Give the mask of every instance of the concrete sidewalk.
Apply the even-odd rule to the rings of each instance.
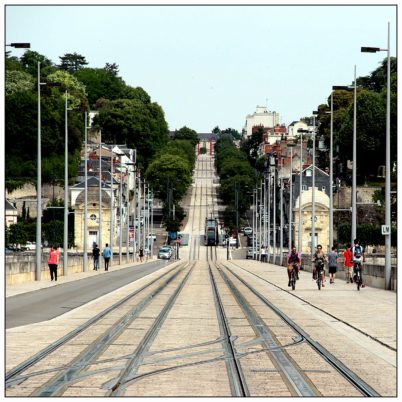
[[[109,271],[105,271],[103,267],[97,271],[93,270],[92,266],[88,266],[88,272],[71,273],[66,276],[58,276],[57,281],[58,282],[45,279],[38,281],[33,281],[15,284],[16,285],[7,285],[5,288],[5,298],[9,297],[24,293],[30,292],[46,288],[60,285],[64,283],[70,282],[100,275],[118,270],[124,269],[130,267],[157,261],[156,256],[152,259],[148,258],[148,261],[140,262],[130,262],[118,265],[116,264],[109,267]],[[116,262],[119,258],[115,258]]]

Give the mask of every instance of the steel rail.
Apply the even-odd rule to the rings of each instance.
[[[220,331],[223,338],[223,344],[227,358],[225,359],[228,375],[233,396],[250,396],[241,366],[238,360],[236,351],[233,342],[228,322],[214,276],[212,272],[211,265],[209,265],[209,271],[217,314]]]
[[[218,269],[220,274],[245,314],[255,331],[261,339],[261,342],[265,345],[276,364],[283,374],[297,396],[312,397],[320,395],[316,389],[300,370],[291,361],[281,347],[282,345],[277,342],[264,322],[253,309],[239,290],[222,270]]]
[[[121,373],[118,380],[112,387],[110,393],[106,396],[121,396],[125,389],[124,384],[128,382],[141,364],[144,354],[148,351],[160,329],[163,323],[166,319],[169,312],[173,306],[176,300],[187,281],[194,267],[195,263],[194,263],[179,285],[174,291],[160,312],[152,325],[135,351],[135,356]]]
[[[36,390],[32,396],[56,396],[67,386],[70,381],[76,380],[84,369],[103,352],[104,348],[114,339],[122,333],[138,316],[150,303],[154,298],[157,295],[161,292],[178,276],[182,269],[179,269],[170,277],[166,281],[160,285],[147,296],[138,304],[122,317],[91,344],[87,346],[82,353],[70,363],[69,367],[63,370],[46,383],[45,385]]]
[[[390,345],[384,342],[364,331],[342,319],[315,305],[308,301],[309,300],[304,299],[293,292],[288,291],[287,289],[283,289],[282,287],[275,284],[256,274],[255,273],[244,268],[232,261],[231,262],[232,264],[246,272],[275,287],[289,294],[312,307],[334,319],[338,321],[360,333],[366,336],[377,343],[397,353],[397,349]]]
[[[356,374],[348,368],[338,359],[325,348],[317,342],[312,339],[309,334],[300,327],[283,312],[261,294],[257,291],[238,275],[229,268],[230,267],[224,266],[230,272],[252,292],[292,328],[301,336],[305,339],[308,344],[315,350],[334,368],[356,388],[360,392],[365,396],[376,397],[382,396]]]
[[[19,374],[35,364],[63,345],[107,315],[118,308],[129,300],[145,290],[156,282],[180,267],[186,265],[183,263],[171,269],[157,278],[135,291],[93,317],[56,341],[52,343],[28,359],[8,371],[5,376],[6,387],[12,385],[15,380],[14,378]]]

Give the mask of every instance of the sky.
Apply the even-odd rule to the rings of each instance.
[[[163,109],[170,131],[186,126],[204,134],[218,125],[221,129],[233,128],[241,132],[248,114],[254,114],[257,104],[280,114],[280,122],[287,125],[305,116],[310,116],[319,104],[326,103],[333,85],[351,85],[354,78],[354,65],[357,70],[357,77],[368,75],[377,68],[388,52],[360,53],[361,45],[387,49],[388,21],[390,25],[391,56],[396,56],[397,31],[397,7],[390,2],[384,2],[380,5],[365,3],[321,5],[316,3],[274,5],[266,3],[251,5],[230,3],[218,5],[204,3],[180,5],[122,3],[118,5],[87,1],[85,6],[63,1],[64,6],[41,4],[31,5],[11,1],[4,3],[4,43],[31,42],[31,50],[38,52],[57,64],[65,53],[77,53],[85,56],[88,67],[101,68],[107,63],[116,63],[119,67],[119,75],[130,86],[143,88]],[[25,50],[6,47],[14,56],[21,57]]]

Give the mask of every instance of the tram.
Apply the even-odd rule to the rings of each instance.
[[[210,218],[206,218],[205,224],[205,228],[204,241],[205,246],[213,245],[215,246],[219,244],[219,236],[218,223],[218,219],[216,218],[208,217]]]

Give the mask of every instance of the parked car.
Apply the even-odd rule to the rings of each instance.
[[[162,247],[161,247],[158,253],[158,258],[161,259],[170,259],[172,255],[172,251],[170,247],[164,246]]]
[[[250,227],[245,227],[243,230],[243,232],[245,236],[249,236],[253,234],[253,229]]]
[[[254,252],[253,254],[253,249],[252,247],[248,247],[247,250],[246,259],[250,259],[249,258],[253,259],[254,255],[253,257]]]
[[[151,240],[156,241],[156,235],[155,233],[151,233],[148,235],[148,239]]]
[[[229,246],[236,246],[237,244],[237,239],[233,237],[230,237],[229,240]]]
[[[27,251],[35,251],[36,249],[36,244],[35,242],[31,242],[27,241],[26,243],[27,244],[21,247]]]

